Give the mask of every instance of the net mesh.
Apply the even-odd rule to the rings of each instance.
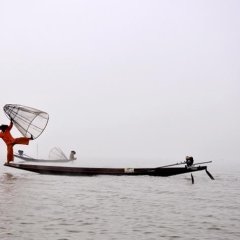
[[[49,153],[49,159],[52,160],[66,160],[68,159],[61,149],[57,147],[55,147],[51,149]]]
[[[49,117],[48,113],[42,111],[37,109],[25,106],[14,104],[6,104],[3,109],[9,119],[12,119],[14,126],[20,131],[23,136],[27,137],[31,137],[32,134],[33,138],[34,139],[35,139],[40,136],[46,127],[49,119]]]

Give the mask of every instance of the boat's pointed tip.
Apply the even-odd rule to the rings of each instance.
[[[4,165],[5,166],[10,166],[14,163],[9,162],[5,162]]]

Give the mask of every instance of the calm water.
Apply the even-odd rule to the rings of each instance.
[[[236,240],[240,239],[240,178],[237,172],[217,172],[210,168],[212,174],[217,180],[213,181],[203,172],[194,173],[195,185],[191,184],[190,175],[183,175],[165,178],[144,176],[138,177],[108,176],[86,177],[54,176],[26,172],[1,166],[0,171],[0,240],[33,240],[41,239],[60,240],[67,239],[72,240],[99,239],[110,240],[119,239],[123,240],[130,239],[144,240],[159,239],[209,239]]]

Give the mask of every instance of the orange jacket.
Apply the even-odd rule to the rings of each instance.
[[[2,138],[4,142],[8,145],[13,143],[15,139],[13,137],[10,132],[13,126],[13,123],[11,122],[7,129],[6,128],[5,132],[0,132],[0,138]]]

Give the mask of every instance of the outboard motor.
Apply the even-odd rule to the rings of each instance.
[[[191,167],[192,166],[194,161],[192,156],[186,156],[186,163],[187,167]]]

